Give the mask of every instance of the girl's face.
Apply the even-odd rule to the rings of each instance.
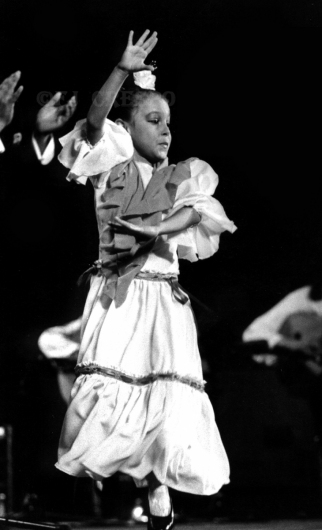
[[[128,130],[131,135],[134,146],[139,155],[147,159],[150,163],[154,164],[162,161],[166,159],[171,142],[171,135],[169,127],[170,119],[170,111],[169,106],[164,99],[156,95],[142,102],[133,114],[131,121],[128,125]]]

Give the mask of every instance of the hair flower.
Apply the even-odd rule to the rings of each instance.
[[[155,90],[155,88],[156,76],[152,74],[150,70],[143,70],[141,71],[135,72],[133,73],[134,83],[138,86],[143,89]]]

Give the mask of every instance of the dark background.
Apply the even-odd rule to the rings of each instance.
[[[224,234],[221,251],[215,258],[191,267],[183,265],[183,281],[207,303],[216,306],[220,298],[220,312],[240,308],[244,319],[250,321],[258,311],[253,304],[269,305],[291,289],[306,282],[313,269],[320,268],[321,226],[319,185],[320,170],[321,110],[320,51],[317,32],[301,29],[320,27],[322,18],[321,1],[242,1],[134,1],[23,2],[14,0],[1,3],[0,32],[1,59],[0,70],[1,79],[20,68],[25,89],[17,108],[15,123],[22,128],[27,116],[38,110],[43,97],[58,90],[78,91],[79,104],[76,119],[85,117],[92,95],[101,85],[121,55],[130,29],[138,36],[146,27],[159,32],[159,43],[151,56],[158,64],[157,88],[162,92],[173,91],[175,99],[172,124],[173,138],[170,162],[194,156],[207,160],[219,174],[220,181],[217,196],[240,230],[232,236]]]
[[[136,38],[147,28],[158,31],[159,41],[150,58],[157,61],[157,90],[172,91],[176,103],[171,107],[173,140],[169,162],[176,162],[192,156],[207,160],[219,175],[219,185],[216,196],[223,204],[228,215],[239,228],[235,235],[223,234],[219,253],[211,259],[194,264],[182,263],[181,283],[212,310],[203,310],[196,306],[203,355],[212,363],[216,347],[239,341],[243,329],[255,318],[292,290],[310,282],[320,275],[322,230],[320,185],[321,105],[321,39],[314,28],[322,27],[322,1],[286,0],[210,0],[206,1],[166,0],[126,0],[110,2],[106,0],[48,1],[1,0],[0,5],[0,80],[19,68],[25,89],[17,105],[15,118],[10,130],[25,130],[48,94],[59,90],[77,93],[79,104],[73,121],[85,117],[94,92],[99,89],[124,50],[129,30],[134,29]],[[36,316],[40,310],[30,299],[28,310]],[[46,303],[41,307],[41,318],[46,314]]]

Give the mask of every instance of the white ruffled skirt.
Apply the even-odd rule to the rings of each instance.
[[[215,493],[225,484],[229,483],[229,463],[215,422],[214,413],[208,397],[203,388],[201,362],[197,344],[196,330],[190,304],[183,305],[174,298],[169,282],[135,279],[131,284],[125,302],[117,309],[113,301],[107,309],[102,306],[100,299],[105,280],[101,277],[94,277],[85,309],[83,324],[83,337],[78,362],[79,376],[74,384],[60,439],[58,469],[75,476],[88,476],[100,480],[120,471],[133,477],[138,486],[146,485],[145,477],[152,471],[161,483],[178,490],[196,494],[209,495]]]

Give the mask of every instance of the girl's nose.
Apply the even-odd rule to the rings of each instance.
[[[162,135],[163,134],[164,135],[168,135],[166,136],[170,135],[170,130],[168,124],[165,124],[163,131]]]

